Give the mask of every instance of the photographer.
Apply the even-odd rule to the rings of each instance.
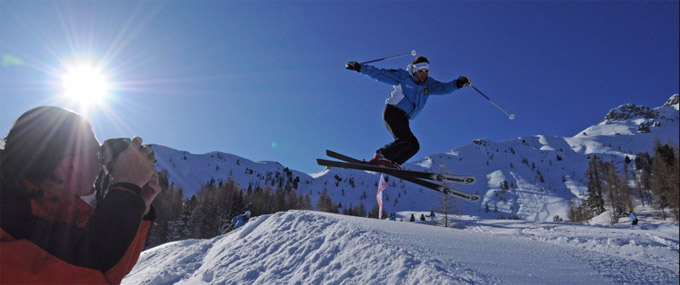
[[[57,107],[39,107],[28,111],[18,118],[5,139],[5,147],[0,153],[0,283],[86,283],[90,284],[119,283],[135,264],[143,247],[149,227],[155,216],[151,204],[160,191],[152,157],[153,153],[149,146],[142,146],[142,138],[135,137],[113,161],[102,160],[101,156],[110,158],[114,156],[110,147],[103,147],[100,154],[100,146],[88,122],[77,114]],[[112,179],[105,195],[95,209],[80,198],[94,193],[94,183],[102,163],[108,164]]]

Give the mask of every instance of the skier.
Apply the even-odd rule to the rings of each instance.
[[[429,60],[423,56],[418,56],[407,66],[407,70],[401,69],[381,69],[365,64],[361,64],[355,61],[351,61],[346,64],[346,69],[356,71],[369,76],[379,81],[393,85],[393,91],[386,101],[386,106],[383,113],[383,119],[388,130],[393,136],[395,140],[378,149],[375,155],[368,164],[398,168],[417,153],[420,147],[417,139],[410,130],[409,121],[415,118],[421,111],[425,105],[430,95],[442,95],[451,93],[460,88],[470,86],[470,81],[466,76],[461,76],[456,80],[443,83],[429,77]]]
[[[431,220],[431,221],[435,221],[436,217],[436,216],[433,210],[431,210],[431,212],[429,216]]]
[[[638,219],[633,211],[630,211],[630,215],[629,215],[632,221],[632,225],[637,225],[638,223]]]
[[[230,221],[233,223],[235,223],[234,229],[237,229],[241,227],[246,224],[249,220],[251,216],[251,212],[249,211],[245,211],[245,213],[235,217]]]

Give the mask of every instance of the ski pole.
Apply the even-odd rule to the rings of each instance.
[[[373,60],[363,62],[359,63],[363,65],[363,64],[375,62],[390,59],[400,57],[410,55],[415,56],[417,51],[413,50],[411,52],[400,54],[388,57],[381,58]]]
[[[472,88],[485,98],[490,102],[496,107],[507,115],[508,115],[510,120],[514,120],[515,116],[515,115],[508,112],[491,99],[486,95],[474,86],[472,85],[470,85]]]

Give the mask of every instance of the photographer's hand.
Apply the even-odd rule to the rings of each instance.
[[[118,156],[114,162],[111,171],[115,183],[122,182],[135,184],[141,188],[149,182],[153,174],[156,173],[153,161],[152,149],[148,146],[142,146],[142,139],[138,137],[134,137],[127,148],[121,153]]]
[[[149,181],[142,189],[141,193],[141,197],[144,201],[146,205],[146,210],[144,214],[145,216],[149,213],[152,202],[161,191],[161,187],[158,183],[158,173],[154,172]]]

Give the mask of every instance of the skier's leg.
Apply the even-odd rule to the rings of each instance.
[[[408,143],[404,145],[408,146],[400,156],[396,158],[395,162],[401,165],[407,161],[412,157],[418,152],[420,147],[417,139],[411,132],[411,135],[408,139]],[[410,133],[410,128],[409,131]]]
[[[404,111],[392,105],[387,104],[383,114],[383,118],[388,131],[392,134],[395,139],[393,142],[387,144],[377,151],[377,153],[381,154],[386,158],[400,165],[414,155],[419,150],[419,145],[417,140],[412,133],[409,126],[409,121],[408,117]]]

